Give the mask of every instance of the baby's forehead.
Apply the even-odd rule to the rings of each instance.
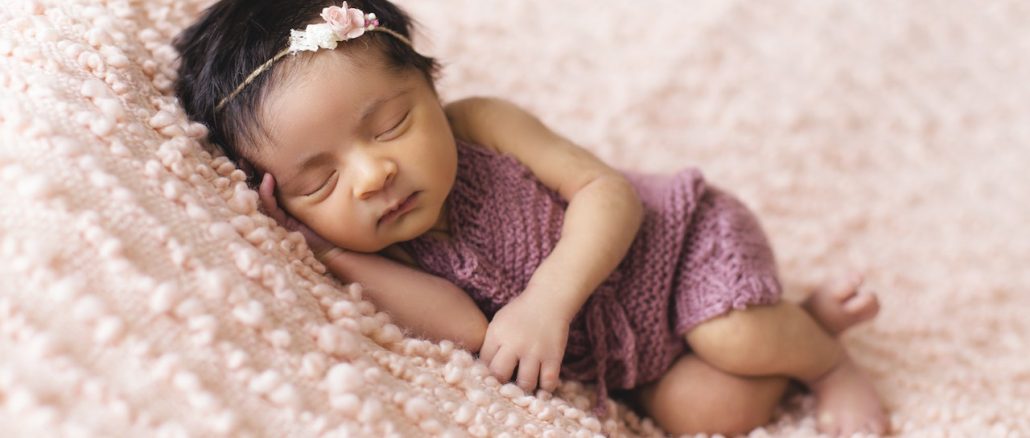
[[[302,61],[309,68],[286,81],[266,98],[262,106],[260,123],[266,137],[260,150],[279,150],[285,148],[302,153],[301,147],[315,149],[361,127],[362,123],[377,117],[368,117],[381,112],[383,108],[392,108],[406,96],[412,96],[420,86],[418,81],[407,75],[374,66],[363,66],[339,61],[336,56],[325,56],[326,62],[315,59]]]
[[[299,55],[297,60],[292,60],[281,80],[270,90],[263,102],[263,118],[270,122],[308,115],[314,111],[320,112],[331,111],[340,116],[357,115],[371,102],[412,84],[412,75],[408,72],[399,72],[376,60],[362,59],[355,53],[339,53],[335,51],[320,53]]]
[[[406,75],[398,74],[397,69],[391,67],[384,53],[375,47],[356,44],[348,49],[339,48],[331,51],[307,52],[289,56],[282,62],[283,74],[279,81],[287,86],[297,82],[327,81],[338,82],[344,79],[360,79],[347,84],[364,87],[373,86],[378,82],[391,82],[404,80]]]

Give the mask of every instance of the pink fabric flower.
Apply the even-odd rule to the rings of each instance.
[[[366,25],[365,14],[361,10],[354,8],[349,8],[345,1],[341,6],[333,6],[323,9],[321,16],[331,27],[341,40],[352,39],[360,36],[366,31]]]

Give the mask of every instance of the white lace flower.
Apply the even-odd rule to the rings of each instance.
[[[279,52],[271,59],[251,73],[234,91],[219,101],[215,110],[220,111],[228,101],[238,94],[259,75],[284,56],[304,51],[316,52],[321,49],[333,50],[337,47],[339,42],[357,38],[369,31],[381,31],[391,35],[411,47],[411,42],[408,38],[396,32],[386,28],[380,28],[380,22],[374,13],[366,14],[358,8],[349,8],[347,2],[343,2],[341,6],[332,6],[323,9],[321,17],[325,22],[307,25],[304,30],[291,30],[289,44],[287,48]]]
[[[320,49],[336,49],[339,40],[338,36],[330,25],[325,23],[308,25],[304,31],[294,30],[291,31],[290,44],[289,51],[295,53],[301,51],[316,51]]]

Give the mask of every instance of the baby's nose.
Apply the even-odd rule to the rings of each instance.
[[[355,196],[363,200],[367,200],[377,193],[386,189],[392,184],[397,172],[397,166],[392,160],[384,159],[374,159],[368,161],[363,167],[361,174],[361,179],[359,183],[355,185]]]

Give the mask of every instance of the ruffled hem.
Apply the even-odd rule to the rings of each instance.
[[[780,300],[782,293],[778,277],[772,274],[765,274],[745,277],[731,285],[723,285],[718,289],[738,291],[732,295],[726,295],[726,299],[709,304],[702,308],[691,311],[687,318],[681,318],[676,322],[675,332],[678,336],[682,337],[694,327],[706,321],[734,310],[742,310],[751,306],[768,305],[776,304]],[[720,291],[715,293],[705,290],[696,291],[703,296],[718,296]]]

